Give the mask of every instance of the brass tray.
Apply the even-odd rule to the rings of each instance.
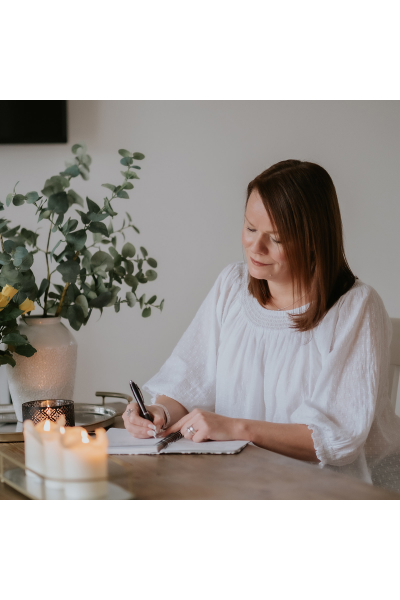
[[[84,428],[89,432],[93,432],[97,427],[108,427],[113,424],[115,419],[120,413],[116,410],[106,405],[102,405],[75,403],[75,424]],[[22,424],[17,421],[16,415],[12,405],[0,405],[0,442],[24,442]]]

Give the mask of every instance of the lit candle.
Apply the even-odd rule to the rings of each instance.
[[[105,430],[102,428],[96,429],[96,438],[90,438],[86,430],[80,427],[66,428],[65,433],[61,439],[63,450],[63,459],[65,484],[64,489],[66,499],[97,499],[105,497],[107,493],[107,452],[108,442]],[[83,480],[81,481],[69,481],[71,480]]]
[[[57,423],[53,423],[48,420],[47,419],[43,427],[42,438],[44,453],[44,460],[45,484],[47,488],[60,489],[63,487],[63,482],[59,480],[63,478],[63,458],[61,438],[65,433],[65,417],[63,416],[58,419]],[[35,427],[39,428],[41,423]]]
[[[42,438],[40,432],[36,428],[32,421],[26,420],[23,424],[23,429],[25,445],[25,457],[26,475],[33,478],[39,479],[38,474],[44,477],[44,452]],[[37,472],[37,475],[31,471]]]
[[[35,426],[32,421],[28,420],[24,421],[25,458],[26,474],[30,476],[35,476],[30,469],[47,478],[54,478],[59,479],[63,477],[62,454],[62,449],[60,440],[65,423],[65,418],[63,415],[55,424],[49,420],[43,421]],[[46,487],[55,488],[60,488],[63,483],[46,479]]]

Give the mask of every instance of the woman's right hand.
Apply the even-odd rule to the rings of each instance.
[[[146,406],[147,411],[153,416],[153,423],[140,416],[139,405],[135,402],[130,402],[122,416],[125,427],[131,434],[134,438],[146,439],[155,437],[154,433],[158,434],[161,430],[164,424],[164,420],[165,418],[163,410],[159,407],[154,406]],[[129,414],[127,413],[128,409],[131,410]]]

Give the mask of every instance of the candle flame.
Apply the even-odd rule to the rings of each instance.
[[[44,431],[50,431],[50,421],[48,420],[46,420],[44,427]]]
[[[89,443],[89,439],[86,431],[82,431],[81,434],[82,438],[82,442],[85,443]]]

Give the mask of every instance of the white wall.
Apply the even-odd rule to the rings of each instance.
[[[20,192],[42,189],[45,178],[62,170],[72,142],[85,141],[93,160],[90,180],[74,186],[79,193],[101,202],[105,192],[100,183],[118,183],[120,168],[117,150],[124,147],[147,155],[130,200],[120,200],[121,211],[129,210],[142,235],[132,234],[135,246],[144,245],[159,264],[157,281],[142,286],[143,293],[165,299],[164,311],[143,320],[138,306],[130,310],[125,304],[118,315],[107,308],[99,322],[96,313],[85,328],[74,334],[80,345],[75,401],[94,401],[94,391],[100,389],[129,392],[128,381],[131,377],[141,385],[159,369],[188,325],[221,269],[230,262],[243,259],[240,240],[246,185],[252,178],[277,161],[292,158],[317,162],[327,169],[336,185],[343,218],[347,257],[355,274],[374,287],[382,297],[390,316],[400,317],[400,209],[398,185],[398,168],[400,145],[400,102],[232,101],[187,102],[183,101],[70,101],[69,106],[69,145],[0,146],[0,197],[2,201],[18,179]],[[6,209],[0,214],[31,228],[36,227],[31,206]]]

